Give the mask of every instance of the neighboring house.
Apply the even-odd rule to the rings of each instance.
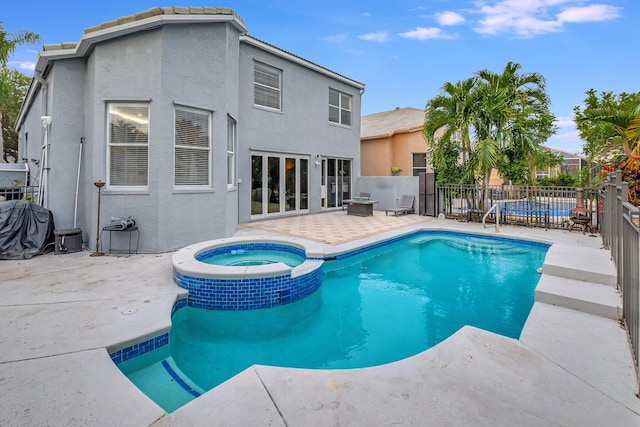
[[[560,174],[577,175],[583,167],[587,166],[587,159],[582,156],[559,149],[547,148],[556,155],[560,155],[563,159],[562,164],[557,166],[544,168],[536,170],[536,177],[555,177]]]
[[[431,172],[431,168],[427,161],[427,156],[429,148],[424,139],[422,132],[424,121],[424,110],[407,107],[362,116],[360,143],[361,171],[361,176],[387,176],[392,175],[391,168],[396,166],[402,170],[397,175],[406,176],[416,176],[421,172]]]
[[[53,212],[57,230],[73,227],[77,178],[77,226],[83,230],[83,240],[94,248],[98,217],[98,192],[93,183],[99,180],[107,183],[101,191],[101,228],[113,217],[131,216],[141,228],[140,250],[147,253],[174,249],[199,241],[231,236],[239,223],[284,215],[311,213],[342,206],[342,199],[351,197],[353,180],[360,170],[360,119],[362,84],[248,35],[244,21],[233,10],[221,8],[170,8],[157,8],[87,29],[79,42],[45,46],[39,54],[33,80],[17,122],[20,156],[29,163],[31,185],[42,186],[43,204]],[[41,118],[51,117],[47,127]],[[40,150],[46,139],[49,148]],[[77,170],[82,145],[81,167]]]

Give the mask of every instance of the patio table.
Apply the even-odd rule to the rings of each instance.
[[[347,215],[364,216],[373,216],[373,204],[378,203],[377,201],[369,200],[355,198],[353,199],[342,200],[344,201],[342,202],[347,204]]]

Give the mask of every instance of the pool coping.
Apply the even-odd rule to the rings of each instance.
[[[317,243],[298,239],[289,239],[259,236],[257,237],[234,237],[217,239],[194,243],[179,250],[173,254],[172,259],[174,271],[186,276],[206,278],[235,279],[249,274],[253,277],[268,277],[276,275],[290,275],[294,278],[316,268],[323,258],[322,249]],[[250,243],[273,244],[293,246],[304,251],[307,259],[297,267],[291,267],[281,262],[254,266],[225,266],[205,263],[197,260],[198,255],[207,250],[227,246]]]

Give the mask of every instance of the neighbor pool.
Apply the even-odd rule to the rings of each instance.
[[[539,279],[538,268],[542,265],[548,246],[542,244],[445,232],[422,232],[394,242],[325,262],[321,289],[300,301],[268,309],[235,311],[205,310],[185,306],[174,313],[168,346],[119,365],[133,382],[169,412],[254,364],[321,369],[336,369],[368,367],[400,360],[423,351],[443,341],[466,324],[518,339],[534,300],[534,291]]]

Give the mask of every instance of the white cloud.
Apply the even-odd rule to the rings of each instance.
[[[558,127],[563,128],[575,128],[576,124],[573,119],[573,117],[557,117],[555,123]]]
[[[602,4],[595,4],[582,7],[570,7],[557,14],[558,19],[563,22],[590,22],[605,21],[615,19],[619,17],[619,8],[613,6]]]
[[[562,149],[569,152],[578,154],[582,152],[582,148],[583,142],[580,138],[577,130],[572,130],[570,131],[563,131],[549,138],[544,145],[551,148]]]
[[[485,35],[497,35],[505,33],[509,33],[526,38],[548,33],[563,31],[565,23],[570,22],[574,23],[613,20],[620,16],[618,12],[619,8],[604,4],[596,4],[584,6],[584,1],[580,0],[505,0],[491,1],[479,0],[475,2],[476,9],[472,12],[481,16],[475,29],[477,33]]]
[[[322,39],[329,42],[341,42],[347,39],[348,37],[348,33],[342,33],[340,34],[336,34],[323,37]]]
[[[389,35],[387,31],[376,31],[378,32],[374,32],[362,35],[360,35],[357,37],[363,40],[370,41],[372,41],[382,43],[383,43],[389,40]]]
[[[413,30],[407,32],[399,33],[399,36],[406,38],[421,40],[438,39],[452,39],[456,37],[455,35],[450,35],[443,33],[441,29],[432,27],[430,28],[419,27]]]
[[[10,67],[15,69],[22,70],[34,71],[35,67],[35,62],[27,61],[11,61],[7,63]]]
[[[455,12],[449,11],[437,13],[435,15],[436,19],[439,24],[444,26],[455,25],[465,22],[465,18],[461,15]]]

